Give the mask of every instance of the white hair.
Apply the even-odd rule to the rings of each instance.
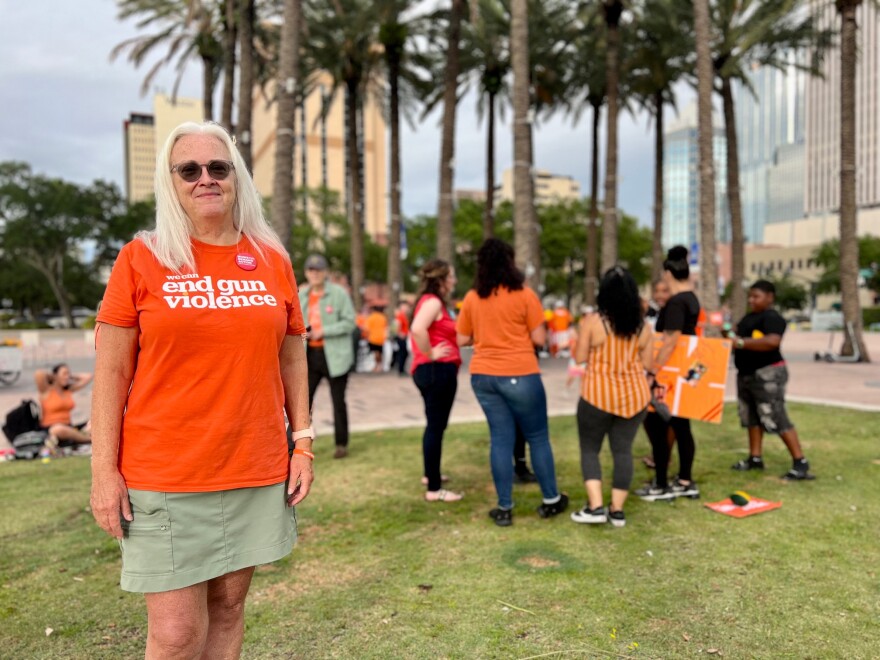
[[[264,215],[261,198],[248,171],[244,161],[226,130],[214,122],[197,123],[185,122],[172,131],[157,156],[155,177],[156,213],[156,227],[152,230],[139,232],[136,237],[144,242],[162,265],[177,272],[184,270],[195,271],[195,261],[192,250],[191,237],[192,223],[186,214],[174,188],[170,161],[172,149],[180,138],[190,135],[206,135],[216,138],[225,148],[233,164],[236,197],[233,209],[234,224],[240,235],[247,237],[259,255],[264,257],[261,247],[266,247],[289,259],[288,253]]]

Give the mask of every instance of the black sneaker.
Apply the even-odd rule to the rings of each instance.
[[[626,523],[625,515],[623,511],[610,511],[609,509],[608,519],[611,524],[616,527],[624,527]]]
[[[527,484],[536,483],[537,479],[536,475],[530,471],[527,467],[515,470],[515,479],[517,483],[522,484]]]
[[[512,525],[512,510],[508,509],[495,508],[489,511],[489,517],[493,519],[496,525],[504,527]]]
[[[764,470],[765,468],[763,461],[761,457],[749,456],[748,458],[740,460],[731,466],[731,469],[738,471],[760,470]]]
[[[607,518],[606,509],[603,507],[598,507],[591,510],[587,504],[583,509],[573,512],[570,516],[573,521],[577,523],[592,524],[603,524],[607,522]]]
[[[782,479],[789,481],[814,480],[816,476],[809,472],[810,465],[808,461],[804,460],[793,464],[792,468],[786,473],[782,475]]]
[[[543,503],[537,507],[537,513],[542,518],[549,518],[558,515],[568,508],[569,500],[567,495],[563,493],[558,501],[552,504],[547,504]]]
[[[662,488],[656,485],[656,482],[652,482],[635,491],[635,495],[645,501],[653,502],[654,501],[668,501],[674,499],[675,495],[670,486]]]
[[[672,492],[675,497],[686,497],[692,499],[698,499],[700,496],[700,492],[696,482],[692,480],[689,484],[686,485],[682,483],[678,477],[675,477],[671,485]]]

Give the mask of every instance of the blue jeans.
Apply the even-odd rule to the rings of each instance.
[[[491,438],[490,461],[500,509],[512,509],[513,466],[511,459],[515,442],[517,426],[521,429],[530,448],[532,466],[545,500],[558,497],[554,462],[548,429],[546,396],[540,374],[513,377],[472,374],[471,382],[474,393],[487,418]]]

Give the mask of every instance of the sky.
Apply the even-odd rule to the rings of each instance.
[[[42,0],[36,1],[0,0],[0,88],[4,92],[0,109],[0,161],[17,160],[29,163],[36,172],[84,184],[100,179],[112,181],[124,189],[123,122],[131,112],[152,113],[152,93],[141,97],[140,86],[150,63],[136,69],[122,56],[112,63],[108,55],[116,44],[139,33],[132,21],[119,22],[115,0]],[[619,145],[619,207],[646,225],[651,223],[653,188],[653,139],[648,114],[621,114]],[[402,135],[403,209],[406,216],[437,212],[440,137],[440,115],[439,110],[413,128],[406,126]],[[576,125],[572,118],[556,117],[539,123],[535,133],[535,167],[573,177],[580,182],[583,195],[589,192],[591,116],[585,111]],[[485,122],[479,121],[476,111],[477,99],[473,94],[463,97],[459,107],[456,143],[456,188],[485,188]],[[497,176],[512,163],[512,138],[509,121],[513,113],[508,109],[498,128],[496,160]],[[178,94],[201,98],[200,65],[194,61],[190,66]],[[155,86],[169,93],[176,77],[172,66],[157,75]]]

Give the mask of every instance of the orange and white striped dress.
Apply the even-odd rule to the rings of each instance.
[[[598,347],[590,349],[582,390],[583,399],[598,409],[625,418],[631,418],[643,410],[650,400],[650,391],[647,381],[639,347],[639,332],[628,338],[620,337],[611,332],[603,318],[603,323],[606,333],[606,340]]]

